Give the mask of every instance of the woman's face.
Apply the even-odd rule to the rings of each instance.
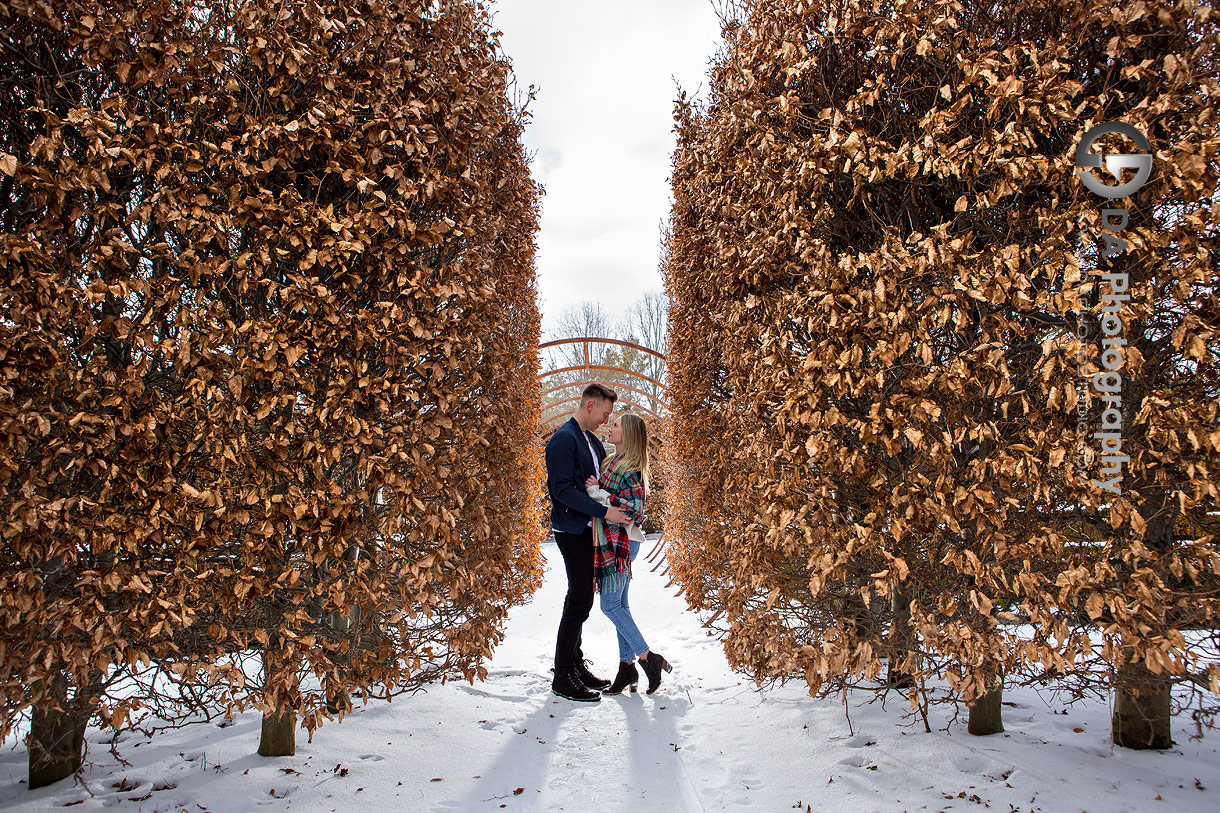
[[[621,441],[621,423],[622,419],[621,417],[615,420],[608,431],[608,442],[617,446]]]

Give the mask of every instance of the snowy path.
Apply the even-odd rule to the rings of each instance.
[[[259,810],[328,811],[569,811],[689,813],[726,810],[900,811],[907,810],[1090,811],[1212,811],[1220,808],[1220,732],[1197,744],[1181,719],[1174,733],[1180,745],[1169,753],[1140,753],[1110,749],[1107,710],[1101,703],[1064,709],[1051,697],[1024,690],[1008,694],[1004,735],[972,739],[959,722],[950,735],[910,725],[901,701],[854,705],[851,735],[840,703],[812,700],[796,682],[761,694],[727,668],[720,646],[640,559],[632,589],[632,606],[647,640],[675,665],[658,694],[606,698],[597,704],[574,704],[549,694],[549,669],[564,586],[555,545],[547,543],[548,579],[531,603],[514,611],[485,684],[451,683],[417,695],[359,708],[341,724],[326,725],[309,744],[301,733],[296,757],[269,760],[256,756],[260,717],[247,713],[226,729],[204,725],[166,732],[148,742],[139,734],[126,734],[119,750],[132,767],[117,765],[102,739],[91,733],[89,792],[69,781],[30,793],[24,789],[26,751],[11,738],[0,752],[0,808],[15,813],[40,813],[74,803],[73,811],[123,810],[234,813]],[[600,674],[611,677],[617,661],[612,628],[596,608],[585,630],[585,650]]]

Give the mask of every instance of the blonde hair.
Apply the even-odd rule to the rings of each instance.
[[[640,471],[647,490],[649,478],[649,464],[648,431],[644,420],[637,415],[625,412],[620,418],[621,448],[611,457],[629,471]]]

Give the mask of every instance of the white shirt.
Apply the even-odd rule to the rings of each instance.
[[[583,431],[590,453],[592,459],[594,463],[595,471],[597,479],[600,480],[600,465],[595,451],[588,433]],[[592,517],[587,524],[587,527],[592,527]]]

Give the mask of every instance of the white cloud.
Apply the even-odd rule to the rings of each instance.
[[[562,310],[583,299],[599,300],[610,313],[623,313],[645,291],[660,288],[659,258],[660,224],[669,217],[669,161],[674,146],[672,112],[678,84],[690,94],[706,84],[707,63],[720,45],[719,24],[709,0],[622,0],[608,3],[591,0],[498,0],[494,25],[503,31],[502,46],[513,62],[520,87],[539,86],[526,136],[527,148],[535,152],[533,172],[546,188],[539,243],[539,288],[545,328]]]

